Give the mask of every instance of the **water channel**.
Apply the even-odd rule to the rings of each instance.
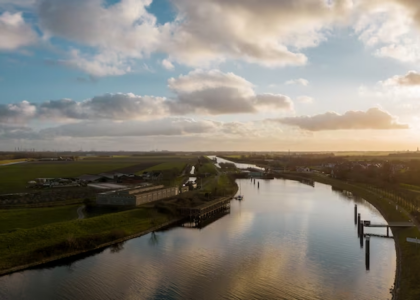
[[[260,189],[249,180],[239,180],[243,197],[242,201],[232,200],[230,213],[201,229],[178,227],[137,238],[90,255],[55,264],[0,277],[0,299],[335,299],[390,299],[389,291],[395,277],[396,259],[394,240],[371,237],[370,271],[365,270],[365,252],[360,245],[354,220],[354,206],[356,202],[362,218],[381,223],[386,222],[374,207],[362,199],[355,199],[332,190],[330,186],[316,183],[314,187],[290,180],[260,180]],[[384,234],[386,229],[365,229],[369,232]]]

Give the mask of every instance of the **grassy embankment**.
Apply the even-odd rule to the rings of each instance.
[[[402,299],[406,300],[413,299],[420,299],[420,288],[419,284],[420,280],[420,251],[415,244],[409,243],[406,240],[407,237],[415,238],[416,237],[420,238],[420,232],[417,227],[406,229],[394,229],[393,232],[396,244],[397,254],[401,260],[397,262],[401,272],[397,275],[398,281],[396,287],[398,294],[398,299]],[[385,219],[389,222],[407,221],[411,218],[395,208],[395,204],[385,195],[372,189],[367,189],[366,186],[359,184],[352,184],[322,176],[315,176],[310,177],[314,180],[323,183],[328,184],[337,188],[350,191],[354,194],[363,198],[375,206],[381,213]]]
[[[34,208],[30,209],[26,208],[20,209],[14,209],[0,210],[0,234],[9,232],[13,232],[22,229],[27,229],[52,223],[74,220],[78,218],[77,209],[80,205],[70,205],[68,206],[62,206],[50,208]]]
[[[20,229],[12,232],[0,234],[0,273],[11,268],[36,262],[40,263],[48,259],[56,258],[63,255],[86,251],[93,249],[103,244],[139,233],[157,225],[168,221],[172,217],[158,213],[155,209],[137,208],[131,210],[105,215],[88,219],[54,223],[25,229]],[[34,226],[37,221],[34,220]]]

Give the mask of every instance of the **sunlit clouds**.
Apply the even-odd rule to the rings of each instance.
[[[144,146],[151,137],[169,149],[213,147],[236,150],[258,149],[263,150],[308,149],[327,150],[331,147],[343,150],[354,146],[373,149],[417,147],[414,137],[420,134],[417,122],[420,117],[420,74],[416,65],[420,60],[420,0],[263,0],[259,1],[239,0],[178,0],[168,1],[146,0],[17,0],[0,0],[0,150],[23,144],[68,145],[85,140],[112,149],[123,143],[132,149]]]

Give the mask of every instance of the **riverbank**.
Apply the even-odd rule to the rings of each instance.
[[[420,237],[420,230],[416,227],[406,229],[397,229],[391,228],[394,238],[397,257],[397,264],[394,285],[392,292],[392,300],[402,299],[406,300],[413,299],[420,299],[420,289],[418,285],[420,281],[420,273],[417,271],[420,270],[420,253],[414,244],[408,243],[406,240],[407,237]],[[387,222],[409,221],[411,218],[406,211],[401,209],[397,210],[396,205],[392,200],[377,194],[359,185],[348,183],[323,176],[311,175],[310,178],[318,182],[330,185],[335,188],[346,190],[366,200],[374,206],[382,215]]]
[[[54,223],[25,229],[18,229],[6,233],[0,234],[0,275],[7,274],[63,258],[87,252],[142,235],[160,228],[177,221],[179,219],[158,212],[154,209],[136,208],[136,209],[85,219]]]
[[[183,219],[175,214],[170,214],[171,210],[162,210],[163,205],[140,207],[130,210],[98,216],[93,218],[48,224],[27,229],[16,228],[0,235],[0,276],[44,264],[50,262],[89,252],[123,242],[178,223]],[[216,182],[218,193],[234,195],[237,191],[237,185],[225,180],[223,176],[218,176]]]

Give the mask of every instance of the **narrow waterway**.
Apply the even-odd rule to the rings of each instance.
[[[232,200],[230,213],[201,229],[195,229],[179,227],[134,239],[87,257],[35,269],[0,277],[0,299],[316,299],[390,299],[389,290],[393,284],[396,264],[394,241],[390,239],[371,237],[370,271],[365,269],[365,249],[360,245],[354,220],[354,206],[356,202],[362,218],[380,223],[385,221],[375,208],[364,200],[349,198],[325,185],[316,183],[314,187],[293,181],[277,179],[273,180],[260,180],[260,189],[249,180],[239,180],[244,197],[242,201]],[[376,229],[377,233],[385,233],[385,229]]]

